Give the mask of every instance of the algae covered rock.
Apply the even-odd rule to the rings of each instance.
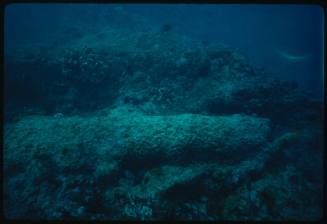
[[[313,221],[320,217],[318,206],[322,203],[321,198],[308,196],[320,188],[319,184],[307,183],[301,173],[292,166],[287,166],[275,173],[267,175],[265,177],[250,184],[241,186],[237,189],[235,194],[228,196],[224,202],[225,204],[222,216],[227,220],[239,220],[241,216],[245,220],[282,220],[286,218],[297,220],[303,219],[301,217],[305,217],[305,219]],[[282,207],[285,209],[282,213],[278,208]],[[305,204],[300,203],[301,200],[306,200]]]
[[[80,212],[86,215],[96,201],[106,190],[105,186],[109,186],[114,183],[122,169],[132,169],[134,173],[159,166],[163,161],[170,162],[181,160],[185,162],[195,162],[207,152],[222,160],[224,155],[230,155],[231,152],[246,156],[248,150],[257,151],[265,143],[270,132],[269,120],[240,115],[216,117],[190,114],[185,114],[170,116],[147,116],[140,113],[121,114],[120,110],[114,110],[106,116],[90,117],[57,117],[35,116],[27,117],[6,129],[4,145],[4,166],[6,182],[5,186],[7,201],[25,199],[22,203],[25,207],[25,211],[21,211],[23,217],[33,214],[32,207],[40,212],[35,216],[60,217],[66,212],[73,216]],[[168,168],[160,171],[166,175],[170,169],[173,173],[169,176],[175,176],[171,183],[163,184],[158,192],[163,192],[183,180],[180,175],[190,180],[194,179],[197,175],[195,171],[204,172],[201,166],[181,173],[177,170]],[[38,194],[43,202],[57,200],[58,212],[55,208],[52,212],[57,214],[49,214],[51,205],[29,200],[32,194]],[[156,182],[152,181],[144,186],[150,192]],[[34,184],[49,188],[49,192],[34,188]],[[64,200],[64,196],[58,193],[62,191],[74,196]],[[141,193],[141,185],[133,191]],[[18,185],[26,187],[19,189]],[[143,173],[145,181],[147,175]],[[78,203],[80,197],[84,199]],[[91,189],[96,185],[96,190]],[[82,202],[83,208],[79,207]],[[136,166],[138,160],[140,165]],[[148,161],[150,157],[152,161]]]

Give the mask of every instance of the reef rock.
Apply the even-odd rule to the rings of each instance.
[[[169,164],[178,161],[188,164],[205,160],[231,161],[237,164],[237,158],[245,159],[248,153],[257,151],[267,142],[270,131],[270,122],[266,119],[242,115],[220,116],[215,117],[191,114],[184,114],[168,116],[149,116],[134,112],[122,114],[122,110],[113,110],[108,114],[103,116],[83,117],[60,117],[34,116],[26,117],[18,122],[7,127],[5,133],[4,149],[5,187],[7,200],[21,201],[21,218],[33,212],[33,208],[42,213],[33,215],[52,217],[62,217],[61,211],[66,211],[73,217],[91,208],[97,199],[97,194],[102,195],[109,189],[100,187],[112,185],[120,179],[116,175],[130,169],[135,173],[150,170],[161,166],[163,161]],[[189,170],[175,171],[167,166],[166,170],[175,175],[175,180],[162,185],[161,192],[175,185],[176,180],[181,181],[191,180],[206,169],[199,167]],[[57,201],[56,208],[51,207],[51,201]],[[81,202],[86,208],[80,208],[81,197],[85,201]],[[153,181],[149,185],[148,190],[153,189]],[[71,198],[65,198],[66,193],[71,194]],[[232,153],[240,156],[231,157]],[[164,178],[159,176],[152,180]]]

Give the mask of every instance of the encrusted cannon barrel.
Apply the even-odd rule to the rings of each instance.
[[[163,155],[176,155],[186,150],[192,149],[196,151],[210,150],[219,152],[230,151],[241,151],[252,147],[253,148],[265,143],[270,130],[269,120],[266,119],[240,115],[224,116],[209,116],[190,114],[180,114],[182,115],[162,116],[137,116],[133,117],[127,116],[119,120],[116,124],[118,128],[122,146],[132,152],[141,156],[150,153],[163,153]]]
[[[270,132],[270,123],[268,119],[254,117],[242,115],[220,116],[208,116],[191,114],[187,114],[164,116],[148,116],[136,113],[126,114],[121,114],[115,111],[108,115],[104,116],[86,118],[78,117],[29,117],[22,120],[8,129],[5,134],[5,151],[9,153],[13,152],[17,155],[21,150],[26,151],[27,154],[31,154],[35,151],[41,152],[42,150],[61,151],[70,146],[75,146],[76,150],[82,145],[92,148],[93,152],[103,153],[104,150],[107,155],[113,154],[121,156],[126,154],[138,156],[145,156],[149,154],[158,153],[162,156],[172,156],[181,154],[190,149],[201,152],[208,150],[222,153],[227,152],[236,153],[240,153],[244,150],[255,148],[265,143]]]

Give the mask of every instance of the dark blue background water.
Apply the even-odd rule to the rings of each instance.
[[[171,24],[175,32],[190,36],[202,40],[212,42],[220,42],[238,48],[246,54],[254,66],[261,67],[277,76],[296,81],[309,90],[317,97],[322,97],[323,83],[323,9],[317,5],[281,5],[231,4],[227,5],[221,4],[214,5],[210,4],[199,4],[195,5],[187,4],[137,4],[121,5],[59,4],[14,4],[7,6],[5,13],[5,49],[16,43],[32,41],[37,42],[45,39],[67,21],[76,21],[89,24],[96,23],[105,26],[106,22],[101,15],[115,7],[120,7],[124,10],[147,17],[153,22],[160,24]],[[278,50],[294,56],[310,55],[307,59],[298,61],[288,59],[280,55]]]

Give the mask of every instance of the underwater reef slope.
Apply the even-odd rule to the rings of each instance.
[[[6,56],[5,71],[6,75],[5,102],[6,108],[4,117],[11,121],[19,114],[32,114],[39,113],[51,115],[58,113],[70,115],[92,112],[110,107],[129,105],[150,115],[189,113],[218,115],[238,113],[253,114],[271,119],[275,123],[295,121],[306,119],[319,119],[322,103],[312,99],[295,83],[277,79],[263,70],[253,68],[248,60],[239,50],[222,45],[214,44],[209,45],[171,32],[162,32],[155,29],[151,30],[134,32],[107,27],[97,32],[86,33],[80,38],[72,39],[59,45],[55,45],[51,42],[37,45],[28,44],[17,47]],[[286,113],[293,116],[281,116]]]
[[[63,218],[136,219],[165,219],[174,214],[180,219],[201,219],[214,218],[218,215],[216,206],[222,206],[220,219],[234,213],[231,207],[238,205],[228,201],[238,200],[223,191],[240,191],[241,197],[245,194],[241,182],[250,177],[255,180],[260,177],[272,156],[296,138],[293,133],[287,133],[276,140],[272,144],[268,144],[271,131],[269,120],[245,115],[215,116],[207,116],[192,114],[185,114],[165,116],[149,116],[119,108],[111,111],[108,115],[88,117],[68,117],[28,116],[6,129],[4,138],[5,208],[8,217],[59,219]],[[270,200],[275,197],[270,191],[277,193],[286,189],[272,189],[268,181],[273,181],[281,175],[288,175],[283,173],[273,177],[264,177],[265,186],[259,186],[259,193],[263,194]],[[291,166],[285,172],[290,172],[301,182],[301,175]],[[269,206],[270,201],[254,201],[252,206]],[[200,201],[193,205],[187,200]],[[171,208],[185,210],[172,212]],[[300,194],[303,189],[299,189],[295,194]],[[210,205],[211,211],[203,208]],[[269,213],[265,210],[264,214],[269,218]],[[12,208],[17,202],[19,207]],[[305,186],[310,189],[314,186]],[[188,208],[195,211],[189,212]]]
[[[57,33],[52,38],[43,40],[38,43],[25,43],[11,47],[5,56],[4,177],[4,208],[6,217],[12,219],[24,219],[149,220],[300,220],[304,221],[317,220],[322,217],[323,179],[323,102],[313,98],[295,83],[278,79],[262,69],[254,68],[247,57],[235,48],[196,40],[177,34],[169,24],[162,27],[147,25],[145,21],[132,18],[122,10],[107,14],[111,22],[91,28],[82,24],[65,24],[61,34]]]

